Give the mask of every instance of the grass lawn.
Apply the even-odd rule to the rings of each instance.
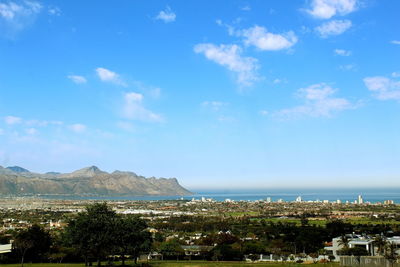
[[[235,262],[221,262],[199,261],[154,261],[150,262],[150,266],[161,267],[175,267],[173,266],[182,267],[212,267],[216,266],[221,267],[227,267],[231,266],[238,267],[247,267],[251,266],[262,267],[280,267],[285,266],[289,267],[302,266],[306,266],[308,265],[316,267],[338,267],[339,265],[338,263],[316,264],[307,264],[285,263],[257,263]],[[84,263],[63,263],[59,264],[53,263],[36,263],[32,264],[27,262],[23,267],[84,267]],[[1,267],[20,267],[20,264],[1,264]],[[119,263],[114,266],[119,266]],[[140,264],[136,265],[140,267]],[[95,263],[93,266],[96,267]]]

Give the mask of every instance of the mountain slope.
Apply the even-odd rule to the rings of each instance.
[[[115,171],[111,173],[104,172],[95,166],[88,167],[69,173],[62,174],[54,172],[50,172],[43,174],[36,174],[20,167],[4,168],[0,166],[0,195],[33,195],[37,194],[52,195],[72,195],[115,196],[133,196],[156,195],[188,195],[192,193],[182,187],[175,178],[147,178],[139,176],[132,172]]]

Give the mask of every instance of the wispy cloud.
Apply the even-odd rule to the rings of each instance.
[[[165,10],[160,11],[156,17],[154,18],[157,20],[161,20],[165,22],[166,23],[174,22],[176,19],[176,15],[171,9],[168,5]]]
[[[357,66],[354,64],[346,64],[344,65],[340,65],[339,68],[340,70],[347,71],[355,71],[357,70]]]
[[[321,117],[329,117],[336,113],[344,110],[356,108],[358,105],[353,104],[348,100],[344,98],[339,98],[334,96],[337,90],[328,85],[324,83],[318,83],[320,84],[315,84],[308,87],[299,89],[297,92],[297,97],[303,101],[304,101],[304,104],[290,108],[281,110],[273,113],[272,115],[279,118],[289,118],[302,116]]]
[[[69,129],[76,133],[82,133],[86,131],[87,127],[87,126],[83,124],[79,124],[79,123],[77,124],[73,124],[69,126]]]
[[[60,16],[61,14],[61,9],[58,7],[54,6],[50,6],[49,8],[48,6],[48,13],[51,15],[56,16]]]
[[[131,122],[123,121],[118,121],[116,125],[117,125],[117,127],[124,130],[129,132],[133,132],[135,131],[135,127],[134,126]]]
[[[160,97],[162,89],[159,87],[148,85],[140,81],[133,81],[132,84],[135,88],[141,92],[143,92],[146,94],[150,95],[151,97],[156,99]]]
[[[215,101],[205,101],[201,103],[202,106],[210,109],[214,111],[218,111],[223,107],[228,105],[229,104],[225,102]]]
[[[25,1],[17,3],[12,1],[6,1],[1,3],[0,4],[0,27],[1,32],[8,37],[12,37],[17,33],[33,23],[35,21],[36,17],[42,10],[42,6],[39,2],[33,1]]]
[[[105,68],[99,67],[100,68],[96,68],[96,72],[101,81],[105,82],[109,82],[117,85],[124,86],[124,87],[128,85],[122,79],[118,73],[117,75],[117,73]]]
[[[34,135],[38,133],[38,130],[35,128],[29,128],[24,131],[29,135]]]
[[[204,43],[202,44],[197,44],[194,48],[194,52],[202,54],[208,59],[220,65],[225,67],[236,74],[236,78],[237,82],[240,86],[250,86],[256,81],[260,79],[257,73],[257,69],[259,68],[257,59],[250,57],[242,57],[242,48],[239,46],[234,44],[232,45],[217,45],[209,43]]]
[[[257,25],[246,29],[237,29],[233,26],[222,22],[220,19],[215,22],[220,26],[226,27],[228,31],[229,35],[243,38],[243,41],[246,46],[253,46],[263,51],[276,51],[281,50],[288,49],[297,44],[298,38],[293,31],[291,31],[280,33],[273,33],[269,31],[265,27]]]
[[[78,84],[83,84],[87,82],[87,79],[85,77],[77,75],[69,75],[66,77],[75,83]]]
[[[4,122],[9,125],[15,125],[19,124],[31,127],[33,126],[36,127],[45,127],[51,125],[58,126],[63,125],[63,122],[54,120],[54,121],[43,120],[31,119],[24,119],[20,117],[9,115],[11,116],[8,116],[4,117]]]
[[[392,72],[391,76],[395,78],[400,77],[400,72]]]
[[[327,38],[331,36],[339,35],[343,33],[348,30],[352,26],[352,22],[349,20],[334,20],[327,22],[315,28],[315,29],[319,35],[323,38]]]
[[[357,10],[358,6],[357,0],[312,0],[310,8],[306,10],[308,14],[316,18],[323,19],[329,19],[336,15],[340,15],[341,16],[346,15]]]
[[[237,31],[237,35],[244,37],[244,43],[249,46],[251,45],[256,47],[261,50],[268,51],[274,51],[286,49],[290,48],[297,43],[298,39],[294,32],[290,31],[285,33],[279,34],[269,32],[266,28],[261,26],[256,25],[250,28],[239,31]]]
[[[400,45],[400,40],[392,40],[391,43],[393,44]]]
[[[382,100],[400,100],[400,81],[389,78],[382,76],[374,76],[372,77],[367,77],[363,79],[364,83],[368,89],[368,90],[372,92],[377,99]]]
[[[335,49],[334,51],[335,55],[344,56],[351,56],[352,52],[347,50],[341,49]]]
[[[6,116],[4,119],[5,123],[9,125],[13,125],[22,123],[22,118],[14,116]]]
[[[144,97],[142,94],[134,92],[129,92],[124,94],[123,116],[128,119],[144,121],[155,122],[162,122],[164,121],[163,117],[159,114],[157,114],[147,109],[143,106],[143,101]]]

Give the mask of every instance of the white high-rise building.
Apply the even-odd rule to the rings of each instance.
[[[359,195],[358,198],[358,204],[363,204],[363,199],[361,195]]]
[[[302,202],[302,198],[303,197],[299,196],[296,198],[296,202]]]

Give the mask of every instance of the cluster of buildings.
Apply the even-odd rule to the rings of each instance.
[[[348,248],[354,248],[358,247],[365,248],[368,253],[368,256],[378,256],[378,247],[376,243],[376,238],[366,235],[349,234],[345,236],[347,243]],[[335,237],[329,245],[324,248],[329,254],[334,256],[337,261],[340,257],[340,250],[344,248],[345,244],[343,242],[343,237]],[[382,237],[387,242],[396,245],[398,255],[400,252],[400,236],[394,236],[392,237]]]

